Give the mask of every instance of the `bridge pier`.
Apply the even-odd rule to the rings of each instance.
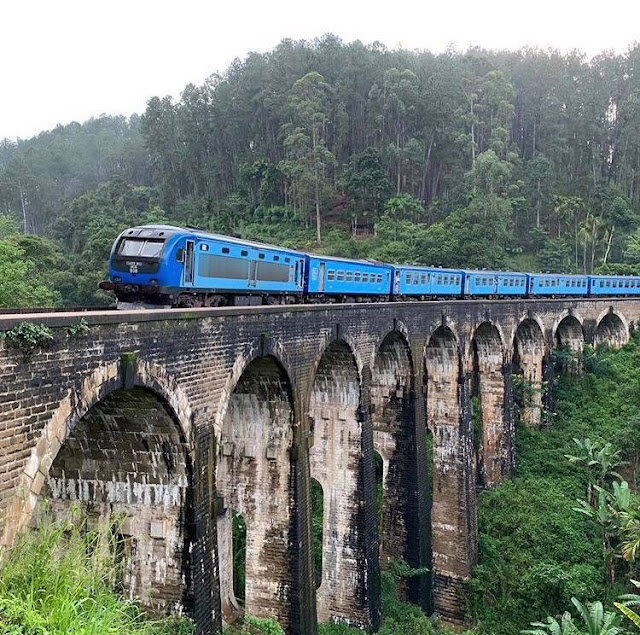
[[[458,343],[452,331],[447,326],[441,326],[431,335],[425,351],[425,365],[427,382],[426,401],[427,424],[433,435],[433,497],[431,517],[434,576],[433,589],[434,609],[448,619],[459,623],[464,619],[463,583],[469,579],[477,556],[476,503],[469,393],[466,387]]]
[[[533,318],[526,318],[519,324],[515,335],[514,348],[514,360],[515,373],[520,379],[519,394],[515,397],[518,399],[523,423],[530,426],[539,427],[542,423],[543,388],[544,374],[545,348],[543,332],[539,324]]]
[[[507,377],[505,376],[504,349],[501,336],[497,328],[489,322],[483,322],[476,330],[472,343],[474,385],[480,408],[479,416],[481,424],[480,438],[476,442],[479,446],[477,452],[477,482],[479,487],[493,487],[509,477],[513,469],[513,431],[512,411],[507,390]]]
[[[322,576],[317,591],[317,615],[320,622],[338,621],[369,630],[378,628],[379,612],[370,603],[376,601],[371,569],[377,571],[378,547],[375,512],[372,429],[361,391],[361,383],[356,362],[351,349],[344,341],[334,341],[326,349],[319,363],[312,386],[309,410],[313,428],[313,445],[310,449],[310,474],[321,485],[324,499],[323,518]],[[371,562],[372,555],[377,562]]]
[[[371,399],[373,407],[374,448],[383,459],[380,559],[382,567],[387,568],[392,561],[404,561],[414,568],[421,566],[418,544],[418,522],[416,440],[415,428],[416,424],[415,397],[412,362],[408,343],[399,333],[393,332],[384,339],[376,356],[372,378]],[[405,599],[419,597],[419,591],[409,592],[409,584],[401,579],[398,585],[399,596]]]

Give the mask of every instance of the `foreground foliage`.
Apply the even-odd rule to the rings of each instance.
[[[546,615],[552,616],[562,629],[562,616],[575,598],[580,602],[599,601],[613,610],[613,602],[623,593],[635,566],[622,561],[621,543],[611,532],[613,519],[607,516],[616,500],[622,504],[628,503],[628,490],[616,480],[618,470],[634,485],[640,422],[640,339],[637,335],[623,350],[586,351],[583,360],[587,371],[583,377],[558,377],[554,385],[555,411],[551,413],[551,426],[540,431],[517,425],[517,473],[514,479],[493,490],[482,493],[479,500],[480,558],[470,588],[470,613],[478,623],[478,632],[512,635]],[[630,463],[618,467],[619,458]],[[617,448],[623,449],[618,459]]]
[[[192,635],[196,631],[190,620],[180,617],[149,621],[136,603],[124,600],[114,589],[118,586],[121,572],[110,532],[106,530],[86,531],[73,515],[63,522],[48,521],[45,517],[37,531],[23,533],[9,553],[5,553],[0,574],[0,634],[7,635]]]

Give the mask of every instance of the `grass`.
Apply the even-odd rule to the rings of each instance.
[[[192,635],[196,628],[189,619],[182,617],[151,620],[146,617],[138,604],[125,600],[113,589],[118,587],[121,576],[121,569],[109,528],[86,531],[75,511],[62,521],[48,520],[45,513],[39,529],[22,533],[11,550],[3,554],[3,563],[0,572],[0,635]]]

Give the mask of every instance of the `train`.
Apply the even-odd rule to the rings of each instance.
[[[640,276],[586,275],[475,270],[397,264],[324,256],[208,232],[196,228],[165,225],[145,225],[126,229],[114,241],[109,260],[109,279],[100,283],[100,288],[115,293],[119,308],[204,307],[281,304],[409,301],[546,297],[567,297],[640,296]]]

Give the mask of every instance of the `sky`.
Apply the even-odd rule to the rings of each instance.
[[[640,0],[392,0],[323,0],[319,2],[294,0],[81,0],[0,0],[0,138],[29,138],[60,123],[85,120],[104,113],[129,115],[143,112],[148,99],[156,94],[178,96],[187,83],[201,83],[209,74],[224,71],[234,58],[245,56],[250,51],[267,52],[283,38],[310,39],[331,31],[345,41],[382,42],[389,48],[402,47],[440,52],[452,45],[462,51],[474,44],[485,48],[516,49],[526,46],[551,47],[566,51],[580,49],[590,57],[604,50],[624,51],[632,42],[640,40]]]

